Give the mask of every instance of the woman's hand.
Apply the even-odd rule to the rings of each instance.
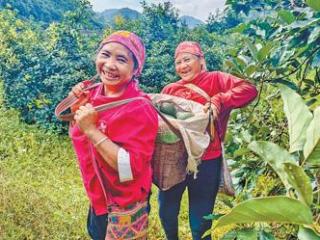
[[[210,102],[208,102],[204,105],[203,110],[205,113],[210,109],[212,112],[215,120],[216,119],[217,119],[220,113],[221,107],[221,103],[220,98],[218,93],[216,96],[215,94],[215,96],[211,98]]]
[[[88,102],[89,96],[89,91],[84,91],[85,85],[82,81],[81,83],[76,84],[69,93],[68,95],[71,96],[75,96],[79,99],[78,100],[71,108],[71,112],[76,112],[79,108],[80,106],[84,105]]]
[[[84,91],[85,85],[83,82],[79,82],[81,83],[76,84],[69,93],[68,95],[71,96],[69,95],[73,95],[77,97],[78,98],[79,98],[84,94],[86,95],[90,92],[88,91]]]
[[[93,107],[91,104],[87,103],[86,105],[82,106],[80,106],[78,110],[75,113],[74,119],[82,131],[82,132],[86,134],[86,135],[93,130],[96,130],[96,124],[98,117],[98,113]]]

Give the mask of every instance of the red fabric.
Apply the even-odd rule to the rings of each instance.
[[[158,127],[158,117],[156,111],[149,104],[142,100],[138,100],[100,113],[97,127],[104,133],[115,143],[130,153],[130,163],[134,180],[120,183],[118,172],[113,169],[106,163],[95,149],[90,141],[80,130],[77,125],[70,126],[69,132],[78,160],[84,185],[91,204],[97,215],[99,215],[107,213],[107,206],[111,204],[117,204],[123,207],[135,202],[145,200],[150,192],[152,177],[151,162],[150,162],[154,149],[154,145]],[[90,97],[89,102],[94,106],[119,100],[140,96],[144,96],[148,100],[148,96],[139,89],[136,82],[132,81],[122,96],[115,98],[106,97],[102,94],[104,90],[102,84],[90,91]],[[95,156],[104,176],[106,189],[107,199],[105,199],[101,186],[93,166],[93,156]]]
[[[212,103],[217,107],[219,114],[216,123],[217,131],[215,133],[214,139],[208,147],[201,160],[207,160],[219,157],[221,154],[221,140],[223,140],[226,132],[227,124],[231,110],[237,108],[243,107],[253,101],[257,95],[257,91],[254,85],[246,81],[226,73],[216,71],[216,72],[203,72],[190,82],[186,82],[182,80],[168,85],[162,90],[162,93],[176,96],[195,101],[205,105],[206,99],[197,93],[185,87],[184,84],[191,83],[203,89],[212,99]]]
[[[137,77],[141,75],[145,60],[145,55],[146,55],[145,51],[145,47],[140,37],[135,34],[131,32],[125,31],[117,31],[108,36],[101,42],[100,47],[100,48],[107,43],[114,42],[120,43],[130,50],[132,54],[133,54],[138,65],[134,73],[135,77]]]
[[[181,42],[177,47],[175,51],[175,59],[181,53],[189,53],[195,55],[199,57],[204,57],[204,55],[199,44],[199,43],[191,41],[183,41],[185,42]]]

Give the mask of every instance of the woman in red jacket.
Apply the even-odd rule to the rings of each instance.
[[[141,73],[145,59],[145,48],[140,38],[134,34],[123,30],[112,34],[103,40],[98,51],[96,62],[96,68],[101,80],[98,86],[86,92],[82,92],[85,83],[81,83],[75,86],[70,93],[80,97],[85,95],[86,104],[81,106],[75,113],[74,122],[70,127],[69,133],[78,159],[84,186],[90,201],[90,206],[88,218],[88,231],[92,239],[96,240],[131,239],[146,239],[148,222],[148,198],[151,186],[152,171],[151,166],[151,159],[158,127],[158,119],[156,111],[152,107],[146,94],[139,89],[136,79]],[[135,97],[139,99],[103,112],[98,112],[92,107]]]
[[[219,188],[222,154],[222,146],[229,116],[232,109],[244,107],[257,97],[257,91],[254,85],[246,81],[226,73],[217,71],[211,72],[207,72],[204,56],[199,43],[186,41],[179,44],[175,52],[175,66],[177,74],[180,76],[181,80],[166,86],[162,91],[162,93],[176,96],[195,101],[204,105],[205,110],[210,109],[213,113],[214,119],[215,131],[211,132],[211,141],[207,149],[202,158],[202,162],[198,167],[199,171],[196,178],[192,175],[188,175],[185,181],[166,191],[159,191],[159,213],[162,225],[168,240],[174,240],[178,239],[178,217],[182,195],[186,188],[188,188],[189,206],[189,221],[193,239],[199,240],[206,231],[211,228],[212,221],[205,220],[203,217],[212,213],[214,206],[216,196]],[[191,90],[186,84],[193,84],[201,90]],[[205,94],[209,96],[211,100],[208,102]],[[209,235],[206,239],[212,239]]]

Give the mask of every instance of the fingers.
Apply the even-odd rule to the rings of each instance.
[[[210,105],[210,103],[206,103],[203,107],[203,110],[206,114],[208,112]]]
[[[219,113],[219,109],[215,106],[217,105],[211,104],[211,109],[215,120],[216,118],[217,120]]]
[[[75,113],[75,120],[76,118],[78,119],[82,119],[82,118],[87,116],[90,115],[96,114],[96,111],[90,103],[85,104],[87,105],[81,106],[80,106],[78,110]]]
[[[82,94],[86,94],[89,92],[87,91],[83,91],[85,87],[84,83],[80,82],[82,83],[79,83],[73,87],[71,91],[69,92],[69,96],[72,95],[76,96],[78,99]]]

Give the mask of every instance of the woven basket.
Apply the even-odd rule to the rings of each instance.
[[[179,183],[185,180],[187,172],[187,153],[184,144],[182,140],[170,144],[161,142],[158,137],[156,141],[155,151],[154,152],[152,161],[153,171],[153,183],[161,190],[167,190]],[[168,132],[168,131],[172,133],[170,129],[167,124],[160,119],[159,122],[159,126],[158,135],[164,133]]]

